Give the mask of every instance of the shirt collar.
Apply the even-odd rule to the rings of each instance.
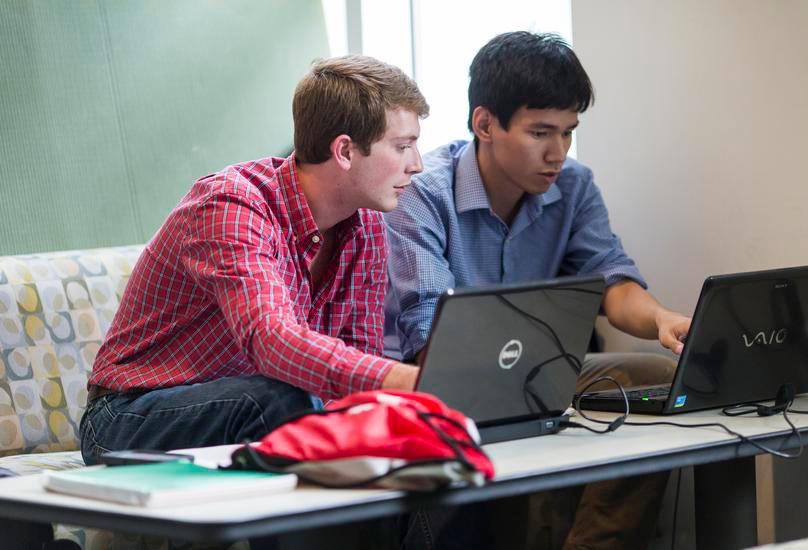
[[[295,152],[285,159],[273,159],[273,163],[279,163],[276,174],[279,186],[286,202],[290,218],[295,236],[299,242],[308,242],[311,236],[320,234],[299,181]],[[355,233],[363,227],[362,219],[358,211],[337,225],[337,234],[341,235],[345,232]]]
[[[479,170],[476,154],[476,149],[473,142],[469,142],[461,154],[457,166],[455,184],[455,198],[456,208],[458,213],[479,209],[490,210],[490,203]]]
[[[474,141],[468,143],[460,155],[457,166],[455,184],[455,198],[456,208],[458,213],[479,209],[490,210],[491,206],[480,174]],[[543,205],[548,205],[561,199],[561,191],[554,182],[545,194],[538,195],[529,195],[524,199],[522,208],[526,208],[531,212],[540,213]]]

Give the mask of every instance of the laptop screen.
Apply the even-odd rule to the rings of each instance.
[[[799,394],[808,391],[808,266],[710,277],[705,282],[699,299],[688,339],[672,385],[669,413],[732,405],[745,402],[773,399],[781,385],[789,381]]]

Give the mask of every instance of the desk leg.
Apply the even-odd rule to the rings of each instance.
[[[757,545],[756,487],[755,464],[755,457],[747,457],[719,463],[704,464],[694,468],[695,515],[697,548],[720,550],[745,548]]]

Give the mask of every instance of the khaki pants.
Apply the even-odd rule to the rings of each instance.
[[[528,497],[527,547],[533,549],[646,549],[654,533],[670,471],[657,473],[592,483],[587,485],[535,494]],[[671,383],[676,365],[675,361],[663,355],[648,353],[594,353],[586,356],[578,383],[578,392],[600,376],[611,376],[625,387]],[[590,386],[589,390],[617,388],[609,381]]]
[[[673,376],[676,366],[676,361],[666,356],[654,353],[590,353],[585,356],[582,370],[577,383],[577,390],[581,392],[589,383],[602,376],[610,376],[625,387],[662,384],[672,382]],[[589,392],[600,389],[612,390],[616,388],[612,382],[599,382],[589,388]]]
[[[402,548],[409,550],[496,549],[517,550],[522,548],[563,550],[602,549],[643,549],[647,547],[654,533],[669,472],[624,478],[523,496],[512,497],[462,506],[420,511],[412,514],[406,525]],[[578,385],[579,389],[600,376],[611,376],[625,386],[657,384],[671,381],[675,363],[662,355],[642,353],[603,353],[586,355]],[[615,385],[608,383],[591,388],[611,389]]]

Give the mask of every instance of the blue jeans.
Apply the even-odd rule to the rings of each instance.
[[[98,455],[111,450],[139,449],[168,450],[238,443],[248,440],[258,440],[292,414],[312,408],[312,400],[305,391],[282,382],[258,375],[241,377],[224,378],[207,382],[139,392],[116,393],[103,396],[88,404],[80,425],[82,455],[87,464],[94,464]]]

